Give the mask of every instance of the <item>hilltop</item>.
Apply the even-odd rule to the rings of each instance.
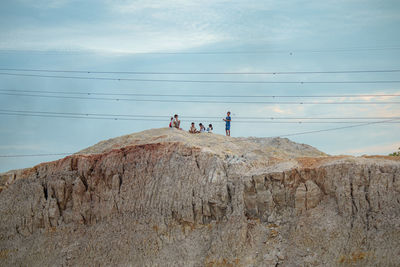
[[[127,135],[100,142],[63,159],[40,164],[34,167],[1,174],[0,209],[0,266],[26,265],[35,266],[61,265],[66,266],[120,265],[147,266],[272,266],[285,265],[328,266],[344,264],[361,266],[396,265],[399,261],[400,243],[400,161],[395,157],[366,157],[330,156],[308,145],[295,143],[285,138],[235,138],[212,134],[192,134],[174,129],[162,128]]]
[[[253,137],[245,138],[234,138],[212,133],[206,133],[192,134],[185,131],[172,128],[161,128],[148,130],[102,141],[93,146],[86,148],[76,153],[81,154],[103,153],[111,150],[133,145],[139,145],[161,143],[168,143],[177,142],[189,147],[198,147],[207,152],[222,155],[245,155],[253,152],[266,157],[275,156],[285,158],[292,158],[302,156],[327,156],[326,154],[308,145],[295,143],[286,138],[257,138]]]

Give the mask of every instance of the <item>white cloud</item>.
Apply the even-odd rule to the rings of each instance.
[[[112,10],[117,12],[124,13],[134,13],[139,12],[145,9],[173,10],[181,10],[197,12],[206,10],[207,9],[221,8],[230,9],[234,8],[240,10],[246,9],[265,10],[269,10],[277,7],[279,5],[274,1],[269,0],[267,1],[241,1],[219,0],[205,0],[201,1],[193,0],[170,0],[166,1],[150,0],[107,0],[105,1]],[[218,10],[218,12],[222,12],[225,10]]]
[[[262,43],[287,41],[308,35],[308,23],[303,20],[297,20],[284,15],[262,16],[259,12],[276,10],[288,4],[278,3],[272,0],[262,1],[247,1],[209,0],[199,1],[177,0],[162,1],[148,0],[102,0],[94,2],[103,13],[98,16],[107,15],[105,19],[95,23],[83,20],[74,22],[66,21],[53,24],[34,24],[30,27],[24,24],[10,29],[3,29],[0,44],[0,49],[27,50],[92,50],[101,52],[120,53],[153,52],[185,50],[226,42],[234,46],[238,46],[248,43]],[[42,1],[24,0],[17,0],[32,7],[49,8],[57,8],[69,6],[74,0],[46,0]]]
[[[112,53],[128,53],[147,52],[168,51],[183,50],[197,47],[221,41],[223,37],[214,34],[210,32],[204,31],[187,32],[171,29],[167,29],[163,31],[157,29],[145,27],[142,29],[133,25],[129,31],[118,25],[105,26],[72,25],[68,27],[28,27],[3,33],[3,37],[0,41],[0,48],[4,49],[35,50],[57,50],[61,51],[66,50],[77,50]],[[19,42],[22,38],[25,42]]]
[[[395,143],[385,144],[380,145],[376,145],[368,146],[360,148],[352,149],[345,150],[339,153],[345,154],[360,155],[368,154],[369,155],[377,154],[384,155],[397,151],[398,150],[396,149],[400,147],[400,142]]]
[[[300,36],[303,37],[309,34],[309,23],[305,20],[294,19],[289,16],[281,15],[262,16],[260,12],[279,10],[283,10],[287,4],[280,3],[275,1],[245,1],[212,0],[196,1],[180,0],[160,1],[148,0],[114,1],[108,0],[106,2],[112,11],[124,15],[141,16],[145,14],[148,18],[152,18],[151,24],[156,27],[174,27],[175,29],[195,31],[202,30],[211,32],[215,35],[222,35],[224,40],[229,40],[232,42],[248,43],[255,42],[278,42],[282,41],[293,40]]]
[[[215,1],[202,2],[177,0],[169,1],[105,1],[99,1],[98,6],[104,5],[106,12],[110,12],[107,19],[94,23],[85,20],[72,23],[68,21],[51,25],[34,24],[29,26],[25,25],[3,30],[0,45],[0,49],[25,50],[54,50],[58,51],[69,50],[85,50],[110,53],[167,52],[190,49],[225,41],[229,39],[230,33],[219,27],[229,15],[223,10],[215,10],[210,7]],[[61,7],[75,0],[46,0],[35,7]],[[18,0],[25,4],[35,6],[36,2],[31,0]],[[216,1],[220,4],[225,1]]]

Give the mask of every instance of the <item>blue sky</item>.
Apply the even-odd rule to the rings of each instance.
[[[0,2],[0,68],[67,70],[183,72],[262,72],[400,69],[400,1],[339,0],[331,1],[224,1],[209,0],[199,1],[169,0],[162,1],[104,0],[88,1],[68,0],[5,0]],[[235,117],[277,117],[284,116],[323,117],[400,116],[400,104],[374,105],[308,105],[204,103],[169,103],[67,99],[5,95],[0,95],[1,109],[58,112],[123,114],[169,116],[178,112],[181,116],[218,117],[222,119],[195,119],[196,123],[213,121],[216,133],[224,134],[222,118],[228,109],[233,112],[232,136],[273,136],[345,126],[348,124],[305,124],[235,123]],[[0,75],[0,90],[41,90],[65,92],[223,95],[306,95],[359,94],[400,94],[400,83],[356,84],[234,84],[147,82],[88,80],[27,77]],[[0,114],[0,155],[75,152],[102,140],[146,129],[164,127],[169,121],[125,121],[35,117]],[[391,123],[366,126],[290,137],[293,141],[310,144],[329,154],[387,154],[396,150],[400,146],[399,125]],[[63,74],[73,76],[120,78],[269,81],[341,81],[400,80],[399,72],[387,73],[277,75],[200,75],[177,75]],[[53,157],[0,158],[0,171],[31,166],[38,163],[61,158]],[[244,101],[399,101],[400,97],[377,98],[373,97],[357,98],[344,97],[337,99],[278,99],[264,98],[240,99]],[[197,52],[224,52],[241,51],[257,53],[228,53],[206,54]],[[190,122],[184,121],[182,126],[188,130]],[[238,98],[224,98],[228,102]],[[57,75],[49,73],[32,73],[36,74]]]

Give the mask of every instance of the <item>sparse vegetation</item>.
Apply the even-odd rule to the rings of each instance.
[[[400,156],[400,147],[399,147],[397,152],[392,152],[394,153],[389,154],[389,156]]]

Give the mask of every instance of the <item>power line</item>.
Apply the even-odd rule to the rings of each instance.
[[[311,131],[295,133],[276,136],[275,137],[283,137],[294,136],[307,134],[323,132],[332,131],[343,129],[353,128],[358,127],[370,125],[377,124],[392,122],[400,119],[392,119],[394,120],[390,120],[371,122],[354,125],[340,127]],[[53,154],[35,154],[15,155],[0,155],[0,158],[23,157],[34,157],[45,156],[66,155],[70,155],[74,153],[55,153]],[[271,137],[269,138],[275,138]]]
[[[199,100],[179,100],[173,99],[169,100],[163,99],[143,99],[121,98],[114,98],[92,97],[70,96],[37,95],[29,94],[0,93],[0,95],[22,96],[31,97],[53,98],[66,99],[94,100],[122,101],[143,102],[151,102],[172,103],[170,102],[179,103],[202,103],[233,104],[288,104],[292,105],[296,104],[305,105],[313,104],[314,105],[318,104],[325,105],[363,105],[382,104],[386,105],[391,104],[400,104],[400,101],[371,101],[367,102],[353,101],[343,101],[319,102],[315,101],[311,102],[303,101],[299,102],[289,101],[221,101]]]
[[[353,128],[363,126],[369,125],[386,123],[393,122],[400,119],[391,119],[393,120],[389,120],[372,122],[363,123],[349,126],[338,127],[334,128],[324,129],[311,131],[301,132],[289,134],[282,135],[276,136],[279,137],[284,137],[301,135],[315,133],[331,131],[343,129]]]
[[[14,155],[0,155],[0,158],[4,158],[19,157],[34,157],[49,156],[53,156],[66,155],[70,155],[74,153],[52,153],[50,154],[30,154]]]
[[[87,92],[74,92],[56,91],[34,90],[18,90],[0,89],[0,92],[30,93],[56,94],[79,95],[88,95],[119,96],[135,96],[158,97],[189,97],[212,98],[262,98],[260,97],[269,98],[336,98],[353,97],[351,98],[360,97],[395,97],[400,96],[400,94],[346,94],[324,95],[224,95],[192,94],[152,94],[130,93],[109,93]]]
[[[169,121],[166,119],[143,118],[121,117],[111,115],[110,116],[98,115],[79,114],[75,113],[77,115],[71,115],[74,113],[62,113],[40,112],[12,111],[10,112],[0,111],[0,115],[28,116],[33,117],[59,118],[82,119],[102,120],[125,121],[144,121],[165,122],[165,123]],[[261,121],[259,120],[248,120],[244,121],[238,120],[234,120],[235,123],[253,123],[276,124],[334,124],[349,124],[360,123],[360,121],[290,121],[268,120]],[[182,119],[181,122],[191,122],[194,120]],[[222,120],[220,121],[207,121],[213,123],[224,123]],[[207,119],[199,117],[196,119],[201,119],[205,120]],[[398,123],[396,122],[386,122],[389,123]]]
[[[258,55],[259,54],[282,53],[288,54],[299,53],[318,53],[341,52],[353,52],[376,51],[384,51],[399,50],[400,46],[384,46],[380,47],[354,47],[311,49],[297,49],[275,50],[242,50],[220,51],[170,51],[148,52],[143,51],[129,52],[112,52],[91,50],[68,50],[64,49],[52,50],[47,50],[17,49],[0,49],[0,52],[5,53],[30,53],[51,54],[55,55],[64,54],[71,55],[94,54],[109,54],[113,53],[117,54],[136,55],[196,55],[215,55],[254,54]]]
[[[276,75],[311,74],[344,74],[367,73],[395,73],[400,72],[400,69],[369,70],[347,70],[325,71],[285,71],[263,72],[166,72],[144,71],[105,71],[83,70],[65,70],[43,69],[34,69],[4,68],[0,68],[0,71],[34,72],[61,73],[74,73],[97,74],[122,74],[145,75]]]
[[[7,73],[1,72],[0,75],[29,77],[46,78],[69,79],[92,80],[115,81],[147,82],[159,82],[182,83],[209,83],[232,84],[370,84],[393,83],[400,83],[400,80],[381,80],[359,81],[246,81],[224,80],[188,80],[166,79],[150,79],[128,78],[121,78],[99,77],[72,76],[52,75],[25,74],[15,73]]]
[[[16,110],[0,109],[0,112],[17,113],[47,114],[54,115],[61,115],[84,116],[92,116],[115,117],[122,117],[145,118],[156,118],[163,119],[160,121],[165,121],[166,118],[172,117],[168,115],[158,115],[136,114],[120,114],[98,113],[87,113],[65,112],[43,111],[20,110]],[[352,120],[357,119],[355,120],[388,119],[400,119],[400,116],[384,117],[321,117],[275,117],[271,116],[263,117],[239,116],[233,116],[234,120],[236,119],[259,120]],[[187,115],[185,116],[180,116],[181,118],[200,119],[220,119],[222,116],[193,116]]]

